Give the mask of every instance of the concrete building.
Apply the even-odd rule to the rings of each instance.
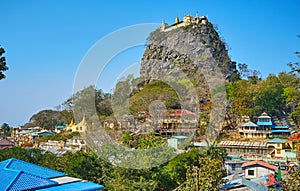
[[[273,117],[268,116],[268,114],[264,112],[258,118],[258,120],[256,124],[250,121],[241,125],[239,128],[239,135],[245,138],[266,138],[280,136],[282,136],[289,137],[290,135],[289,125],[277,125],[272,118]]]
[[[188,136],[195,133],[197,129],[198,125],[198,115],[190,111],[183,109],[176,109],[174,110],[167,111],[163,111],[158,115],[160,115],[158,121],[159,125],[158,130],[161,135],[184,135]]]
[[[246,179],[251,179],[258,178],[262,176],[270,174],[274,174],[278,171],[278,167],[270,164],[263,161],[255,160],[257,161],[252,161],[244,163],[242,166],[243,171]]]

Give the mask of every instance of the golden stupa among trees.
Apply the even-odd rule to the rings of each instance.
[[[70,124],[67,125],[66,128],[67,131],[76,132],[82,133],[86,132],[87,128],[87,123],[85,117],[85,115],[82,120],[82,121],[77,124],[76,123],[73,118],[70,123]]]

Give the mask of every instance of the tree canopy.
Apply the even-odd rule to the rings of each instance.
[[[4,72],[9,69],[8,68],[6,65],[6,58],[2,55],[6,52],[5,51],[4,49],[0,47],[0,80],[5,78],[6,77],[4,73],[2,72]]]

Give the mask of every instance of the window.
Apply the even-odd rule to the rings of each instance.
[[[236,169],[236,164],[232,164],[232,171],[235,171]]]
[[[277,147],[280,147],[280,144],[277,144]]]
[[[254,175],[254,170],[248,170],[248,175]]]

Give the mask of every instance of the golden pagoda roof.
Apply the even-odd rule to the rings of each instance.
[[[79,126],[86,126],[87,124],[85,117],[86,116],[84,116],[81,122],[76,125]]]
[[[74,122],[74,118],[73,117],[69,125],[67,125],[67,127],[71,127],[76,125],[75,120]]]

